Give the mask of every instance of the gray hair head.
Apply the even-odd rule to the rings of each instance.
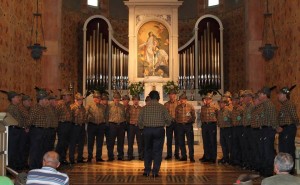
[[[291,155],[287,153],[278,153],[274,160],[274,166],[276,165],[278,169],[279,172],[290,172],[292,170],[294,163],[294,161]]]
[[[46,163],[53,165],[55,165],[55,166],[59,164],[60,163],[59,160],[59,154],[54,151],[48,151],[48,152],[44,154],[43,159]]]

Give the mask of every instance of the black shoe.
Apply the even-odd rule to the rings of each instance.
[[[96,162],[104,162],[104,161],[101,157],[100,159],[96,159]]]
[[[171,156],[167,156],[166,155],[165,160],[169,160],[173,158]]]
[[[74,163],[75,165],[75,161],[71,160],[69,164],[73,165]]]
[[[86,163],[86,161],[82,160],[77,160],[77,163]],[[91,162],[91,161],[90,160],[90,162]]]
[[[118,157],[119,162],[120,161],[123,161],[123,158],[122,157]]]
[[[240,164],[238,162],[234,161],[230,164],[233,166],[239,166]]]
[[[110,158],[106,161],[110,162],[114,161],[114,158]]]
[[[139,160],[142,161],[145,159],[143,157],[139,157]]]
[[[127,157],[129,158],[126,160],[131,161],[135,158],[133,157]]]
[[[88,159],[87,162],[88,163],[92,163],[92,159]]]
[[[158,178],[160,176],[157,174],[153,174],[152,177],[154,178]]]
[[[193,163],[195,163],[195,159],[194,158],[190,158],[190,162]]]
[[[143,175],[143,176],[148,177],[149,177],[149,173],[144,172]]]
[[[296,175],[297,173],[295,169],[292,169],[290,172],[291,175]]]
[[[212,159],[208,160],[208,162],[212,163],[216,163],[216,159]]]
[[[178,160],[180,161],[187,161],[187,158],[182,158],[180,159]]]
[[[219,158],[218,163],[225,164],[226,162],[224,158],[221,159],[220,160]]]
[[[198,160],[201,162],[210,162],[210,159],[202,158]]]
[[[174,155],[176,160],[179,160],[180,159],[179,155]]]
[[[200,162],[202,160],[206,158],[205,157],[203,154],[202,158],[199,159]]]

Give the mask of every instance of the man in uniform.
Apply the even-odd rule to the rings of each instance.
[[[42,161],[43,155],[46,151],[45,152],[48,140],[49,142],[49,138],[47,138],[47,129],[51,123],[50,122],[51,120],[48,113],[49,110],[48,105],[49,107],[48,93],[44,90],[40,89],[37,93],[37,101],[38,103],[34,106],[30,112],[29,120],[30,128],[30,142],[29,163],[29,168],[32,169],[41,168],[42,166]]]
[[[278,129],[277,127],[277,131],[279,134],[279,152],[289,153],[293,158],[295,161],[295,140],[297,129],[298,124],[299,126],[299,118],[297,114],[297,110],[295,104],[291,101],[290,100],[290,94],[292,90],[295,86],[294,86],[290,88],[284,87],[279,91],[278,95],[278,99],[281,104],[281,106],[278,117],[279,125]]]
[[[144,171],[143,175],[148,177],[152,170],[152,176],[155,178],[159,176],[158,174],[159,172],[162,159],[162,153],[164,141],[165,133],[164,127],[171,125],[172,118],[165,107],[158,102],[160,98],[159,93],[154,90],[149,93],[149,97],[151,98],[150,102],[142,109],[139,115],[138,122],[139,129],[143,129],[143,132],[145,144],[144,165]],[[153,162],[153,167],[151,166]]]
[[[185,137],[186,135],[189,152],[189,156],[190,162],[195,162],[194,157],[194,139],[193,124],[195,121],[196,116],[194,107],[191,104],[187,103],[187,98],[186,94],[182,94],[179,98],[180,98],[180,104],[176,106],[175,112],[176,130],[178,135],[178,139],[182,157],[179,161],[186,161],[187,159],[185,143]]]
[[[129,161],[133,159],[134,159],[133,154],[134,137],[135,138],[136,138],[138,149],[139,159],[142,159],[143,157],[143,148],[141,147],[141,143],[140,139],[141,137],[141,133],[139,128],[137,124],[138,118],[138,116],[142,108],[143,107],[139,106],[139,99],[140,101],[139,95],[133,95],[132,97],[133,105],[130,106],[129,113],[130,120],[129,129],[128,151],[128,159]]]
[[[225,164],[226,163],[230,163],[232,158],[231,156],[232,154],[231,155],[232,148],[231,150],[232,144],[232,125],[230,116],[231,112],[228,107],[227,108],[229,102],[227,97],[222,97],[219,101],[220,110],[218,111],[217,116],[217,123],[220,128],[220,142],[222,150],[223,156],[218,162],[221,163]]]
[[[233,108],[230,116],[231,118],[233,128],[232,129],[232,137],[233,135],[232,141],[233,139],[232,148],[232,165],[241,165],[242,155],[242,151],[241,149],[242,145],[241,141],[242,135],[239,133],[242,133],[243,128],[242,123],[242,118],[243,108],[240,103],[240,98],[238,94],[236,92],[233,96],[232,101]]]
[[[176,91],[174,90],[170,90],[169,93],[169,101],[164,104],[164,105],[167,109],[170,115],[172,116],[173,120],[171,125],[166,127],[167,146],[167,155],[164,160],[168,160],[172,158],[172,152],[173,134],[174,134],[175,145],[175,149],[174,153],[175,159],[179,160],[179,143],[177,131],[176,127],[175,114],[175,110],[179,103],[176,99]]]
[[[263,116],[262,125],[263,141],[261,147],[261,151],[263,151],[263,155],[262,158],[263,160],[262,169],[260,173],[263,176],[269,176],[273,175],[273,166],[275,154],[274,143],[276,131],[276,128],[279,126],[277,120],[277,115],[276,108],[270,99],[272,88],[267,87],[263,87],[259,92],[258,95],[263,107],[263,113],[262,118]]]
[[[262,144],[262,131],[261,126],[263,119],[263,107],[259,99],[258,93],[255,93],[253,97],[254,106],[251,112],[251,137],[250,141],[251,149],[251,157],[252,155],[251,162],[251,166],[252,170],[259,171],[261,168],[261,164],[263,159],[262,156],[261,146]]]
[[[58,154],[59,152],[60,158],[60,164],[65,165],[69,164],[67,160],[66,159],[66,155],[68,148],[70,140],[70,136],[72,125],[71,120],[72,122],[71,112],[71,108],[70,108],[72,97],[71,98],[72,93],[69,90],[63,89],[61,93],[63,99],[59,101],[57,106],[58,120],[59,122],[57,132],[58,136],[58,140],[56,150]]]
[[[105,135],[105,139],[107,151],[107,155],[108,154],[109,146],[109,124],[106,120],[104,135]],[[102,94],[101,99],[101,104],[105,106],[106,112],[108,111],[108,102],[109,98],[107,94]]]
[[[24,127],[26,127],[26,123],[22,118],[22,114],[19,108],[19,106],[21,102],[21,98],[19,94],[13,91],[11,91],[7,93],[8,99],[10,103],[8,107],[7,108],[7,112],[11,114],[11,115],[18,123],[18,125],[15,125],[9,126],[8,143],[8,166],[12,168],[13,169],[18,170],[22,169],[23,165],[21,164],[23,163],[21,155],[20,146],[22,132],[24,132]]]
[[[75,156],[74,158],[76,145],[77,145],[77,154],[78,152],[77,159],[77,163],[84,163],[83,158],[84,141],[85,131],[86,115],[86,111],[83,105],[83,96],[79,93],[78,92],[75,96],[75,102],[71,105],[72,121],[72,125],[70,141],[69,150],[69,159],[71,164],[75,164]]]
[[[116,137],[117,139],[117,152],[118,160],[124,160],[124,140],[125,134],[126,118],[127,118],[124,105],[120,104],[121,95],[119,93],[115,93],[113,96],[113,102],[109,105],[108,110],[108,119],[110,128],[109,129],[110,131],[109,136],[110,134],[109,149],[109,157],[108,161],[113,161],[114,159],[114,152],[113,154]]]
[[[143,133],[143,129],[140,129],[140,142],[142,153],[142,158],[139,159],[142,161],[144,160],[144,152],[145,150],[144,151],[145,146],[144,148],[145,144],[145,141]],[[145,105],[149,104],[151,100],[150,96],[148,96],[150,95],[146,96],[145,101]],[[142,108],[144,108],[143,106]]]
[[[96,138],[96,162],[103,162],[102,155],[102,150],[104,138],[104,134],[107,120],[106,113],[107,115],[107,108],[102,104],[101,103],[101,95],[98,91],[94,91],[93,98],[94,102],[86,107],[86,111],[88,119],[87,133],[88,137],[88,161],[86,162],[92,162],[93,154],[93,150],[95,138]]]
[[[29,122],[29,116],[30,110],[32,106],[32,101],[31,97],[27,95],[23,95],[22,98],[22,103],[19,108],[21,112],[22,116],[22,122],[23,122],[25,126],[23,130],[21,131],[20,148],[21,154],[22,168],[28,167],[28,160],[30,143],[29,139],[29,131],[28,124],[29,126],[28,120]]]
[[[204,162],[210,162],[214,163],[216,162],[217,154],[217,119],[216,114],[218,110],[218,107],[214,106],[212,103],[212,98],[213,94],[209,93],[204,97],[204,104],[201,108],[200,119],[201,117],[202,124],[201,129],[202,127],[202,134],[203,144],[204,154],[203,158],[199,159],[199,161]]]
[[[47,148],[46,151],[50,151],[54,150],[55,146],[56,135],[57,131],[58,124],[58,120],[57,105],[59,100],[58,97],[53,94],[50,94],[49,97],[49,113],[48,111],[51,120],[50,123],[51,123],[49,127],[48,128],[47,134],[49,139],[46,148]]]
[[[241,94],[244,107],[242,119],[243,126],[242,139],[242,163],[243,161],[242,167],[245,168],[250,169],[251,167],[251,160],[252,156],[251,149],[251,113],[254,107],[253,102],[253,94],[252,90],[244,90],[242,96]]]
[[[122,98],[122,103],[125,109],[126,120],[125,125],[125,134],[127,137],[127,142],[129,142],[129,134],[130,130],[129,132],[130,127],[129,124],[130,120],[129,113],[130,107],[129,103],[130,101],[130,97],[128,95],[124,95]]]

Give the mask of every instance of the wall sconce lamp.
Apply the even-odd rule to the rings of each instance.
[[[276,43],[276,40],[274,28],[272,17],[272,13],[269,12],[268,1],[269,0],[266,0],[266,6],[267,10],[265,14],[264,12],[264,22],[263,33],[262,42],[263,46],[258,49],[262,52],[262,55],[265,59],[267,61],[271,60],[273,57],[276,49],[278,49],[278,47]],[[273,36],[274,41],[274,45],[272,45],[271,38],[269,37]],[[273,32],[270,34],[271,30]],[[271,25],[271,29],[270,31],[270,27]]]
[[[43,51],[45,51],[47,49],[45,45],[44,35],[43,31],[42,20],[42,15],[38,10],[39,3],[38,1],[40,0],[37,0],[37,8],[35,13],[33,13],[33,17],[31,33],[31,39],[30,44],[27,48],[31,50],[31,55],[34,60],[38,60],[41,58]],[[42,37],[44,45],[42,46],[38,41],[38,40],[42,35]],[[41,36],[39,34],[39,28],[40,30]],[[33,36],[33,35],[35,35],[34,39]]]

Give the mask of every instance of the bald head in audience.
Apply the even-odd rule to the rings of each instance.
[[[59,159],[59,154],[54,151],[50,151],[46,153],[45,154],[43,157],[43,166],[47,166],[50,167],[55,168],[55,169],[59,167],[60,164]]]

